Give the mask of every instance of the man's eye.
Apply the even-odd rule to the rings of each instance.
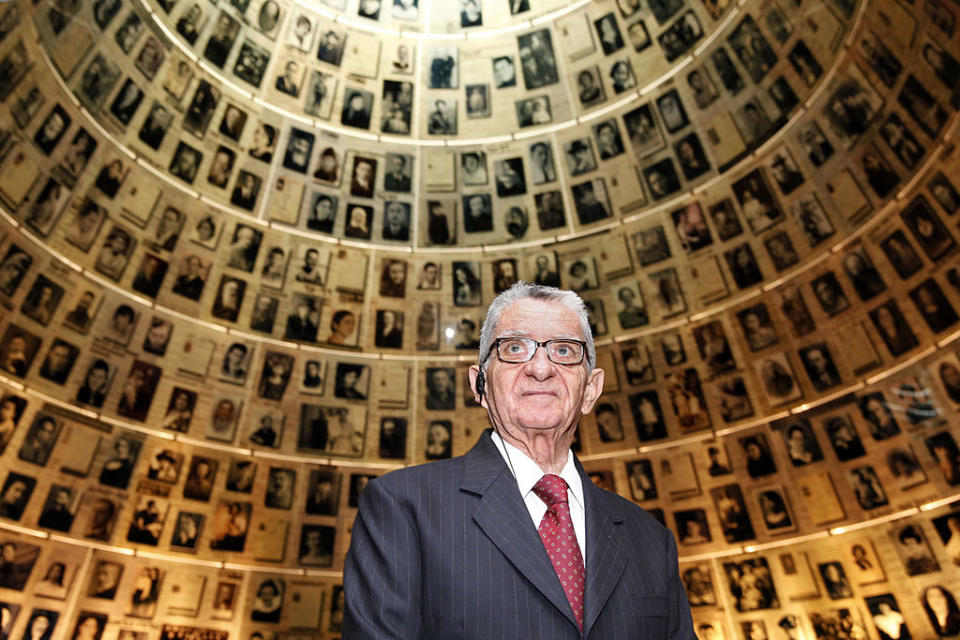
[[[507,344],[507,348],[508,352],[513,353],[520,353],[524,351],[523,344],[518,342],[511,342]]]

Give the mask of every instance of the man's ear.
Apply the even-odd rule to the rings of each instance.
[[[605,374],[604,369],[596,368],[590,372],[583,395],[580,409],[582,414],[588,414],[592,409],[595,403],[602,393],[603,385]]]
[[[468,372],[470,388],[474,396],[475,401],[482,407],[486,407],[485,393],[481,395],[478,393],[477,384],[477,378],[481,375],[481,371],[478,365],[474,364],[469,367]]]

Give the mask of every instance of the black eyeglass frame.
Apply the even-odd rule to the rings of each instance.
[[[521,336],[507,336],[494,339],[491,345],[490,351],[496,351],[498,358],[503,362],[510,364],[519,364],[531,361],[536,355],[537,350],[541,347],[545,349],[549,362],[564,366],[575,366],[583,363],[586,356],[587,348],[587,342],[571,338],[560,338],[543,341],[538,341],[532,338]],[[506,360],[501,356],[499,348],[500,344],[511,340],[520,340],[529,343],[535,343],[536,347],[531,353],[530,357],[525,360]],[[569,363],[561,362],[556,362],[551,356],[548,345],[557,342],[566,342],[579,344],[581,348],[581,353],[578,361]]]

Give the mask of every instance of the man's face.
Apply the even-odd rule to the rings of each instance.
[[[254,237],[253,231],[247,228],[241,228],[237,234],[237,246],[241,248],[248,248],[252,244]]]
[[[405,222],[405,216],[403,207],[398,203],[391,203],[387,205],[386,216],[388,225],[393,226],[402,226]]]
[[[450,380],[446,372],[442,370],[437,370],[432,375],[431,380],[434,391],[438,394],[445,394],[450,390],[451,384]]]
[[[428,266],[424,267],[424,274],[425,280],[432,283],[436,281],[437,277],[437,267],[433,265]]]
[[[62,371],[67,365],[69,358],[69,351],[67,347],[62,345],[58,345],[53,348],[48,356],[50,368],[53,371]]]
[[[147,340],[153,347],[160,347],[165,343],[167,335],[166,325],[160,325],[152,326],[148,332]]]
[[[667,185],[664,177],[659,171],[654,171],[649,174],[649,182],[652,191],[659,195],[661,194],[665,194],[667,190]]]
[[[816,372],[824,372],[827,368],[827,362],[823,353],[817,349],[812,349],[807,354],[807,359],[812,369]]]
[[[615,138],[615,132],[611,126],[602,126],[598,132],[598,138],[601,146],[605,147],[609,147],[613,146]]]
[[[604,372],[599,369],[589,372],[584,363],[568,366],[555,364],[549,361],[545,349],[538,349],[532,359],[525,363],[503,363],[494,353],[486,370],[487,390],[480,403],[487,408],[494,425],[515,434],[518,428],[533,431],[555,431],[566,433],[574,428],[580,416],[589,412],[602,391]],[[502,314],[494,333],[494,337],[525,336],[541,341],[559,338],[584,339],[577,314],[560,304],[532,299],[522,299],[509,306]],[[471,386],[475,386],[476,366],[470,369]]]
[[[43,132],[44,137],[48,140],[52,140],[61,134],[64,128],[64,122],[62,116],[58,113],[53,113],[44,125]]]
[[[395,284],[403,282],[405,273],[403,264],[399,262],[390,263],[388,270],[389,280]]]
[[[392,157],[390,163],[391,171],[396,174],[401,174],[403,170],[404,166],[404,160],[399,157]]]
[[[21,499],[25,490],[25,486],[22,482],[16,481],[9,486],[3,497],[3,501],[7,504],[17,504]],[[7,549],[12,547],[12,545],[8,545],[4,547],[4,555],[8,554]]]
[[[485,210],[484,200],[478,196],[470,198],[469,202],[470,214],[474,217],[479,217],[484,214]]]
[[[55,507],[65,510],[69,509],[70,503],[70,495],[67,491],[61,490],[56,494],[55,501]]]
[[[357,182],[363,184],[368,184],[371,172],[371,168],[369,164],[365,162],[361,162],[357,164],[355,172]]]
[[[319,255],[317,251],[311,250],[306,253],[305,259],[306,267],[311,270],[316,267],[319,259]]]

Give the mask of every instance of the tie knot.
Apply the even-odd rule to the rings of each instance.
[[[533,488],[534,493],[547,504],[548,508],[558,503],[564,503],[568,502],[567,493],[568,484],[562,478],[554,474],[546,474],[537,482]]]

